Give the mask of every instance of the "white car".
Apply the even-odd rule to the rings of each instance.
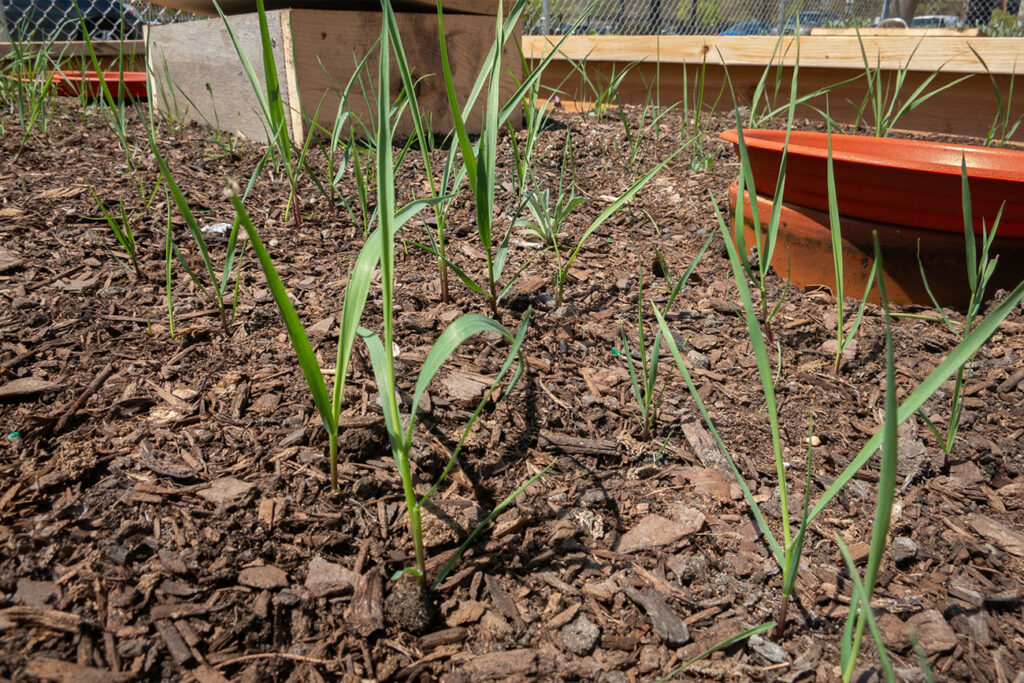
[[[956,29],[960,27],[960,17],[953,15],[925,15],[914,17],[911,23],[911,28],[947,28]]]

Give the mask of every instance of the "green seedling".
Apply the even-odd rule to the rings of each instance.
[[[150,148],[157,162],[164,182],[197,247],[209,281],[205,283],[194,270],[181,252],[173,238],[170,221],[168,221],[166,244],[175,257],[198,288],[216,306],[224,334],[228,333],[229,318],[225,301],[225,295],[238,251],[236,247],[239,226],[236,218],[229,237],[226,256],[221,276],[216,275],[213,261],[201,229],[184,195],[180,189],[159,149],[155,138],[151,112],[150,127],[146,130]],[[268,160],[269,152],[260,159],[245,191],[249,191]],[[170,294],[170,267],[168,263],[168,306],[170,312],[171,307]],[[237,304],[238,287],[236,282],[235,304]]]
[[[213,118],[213,122],[203,114],[203,109],[197,106],[187,92],[171,79],[169,71],[164,59],[163,82],[154,74],[150,73],[150,83],[157,83],[161,92],[160,101],[166,103],[166,107],[160,110],[160,114],[173,134],[181,135],[184,130],[188,114],[193,111],[200,117],[209,140],[221,150],[220,155],[207,155],[206,158],[217,158],[234,153],[237,146],[237,140],[235,135],[222,130],[211,85],[207,82],[205,86]],[[179,104],[178,95],[182,98],[185,104]]]
[[[657,683],[664,683],[670,680],[693,664],[705,658],[718,651],[726,649],[744,641],[755,635],[762,633],[769,630],[775,626],[775,622],[767,622],[734,635],[727,638],[691,658],[662,677],[657,680]]]
[[[448,162],[444,167],[440,184],[436,181],[432,160],[432,154],[435,150],[432,121],[425,120],[419,107],[416,84],[413,74],[413,70],[408,61],[397,23],[392,12],[385,12],[385,22],[403,84],[403,94],[407,98],[414,131],[424,166],[424,172],[429,184],[430,197],[439,198],[451,188],[451,195],[455,194],[455,188],[458,184],[458,178],[452,183],[452,170],[455,165],[454,144],[448,155]],[[442,301],[446,303],[450,303],[450,297],[447,258],[446,222],[447,218],[446,211],[448,204],[445,200],[433,205],[434,221],[436,225],[436,233],[428,231],[431,241],[436,247],[438,269]],[[439,25],[443,40],[443,24]],[[515,15],[515,7],[511,12]]]
[[[524,228],[525,232],[543,246],[554,250],[560,267],[559,246],[560,235],[565,222],[576,208],[587,201],[586,197],[575,194],[575,164],[572,146],[571,131],[567,129],[563,146],[563,154],[556,197],[553,201],[550,187],[540,191],[535,190],[527,194],[524,200],[524,204],[531,217],[517,219],[514,225]],[[566,183],[566,171],[571,172],[573,177]]]
[[[811,106],[816,112],[834,125],[828,114],[813,107],[810,103],[836,89],[859,80],[863,76],[857,75],[812,91],[794,99],[792,91],[788,100],[783,104],[779,104],[779,95],[785,79],[785,55],[791,45],[795,45],[797,49],[796,59],[794,69],[799,66],[799,55],[800,35],[794,36],[792,42],[786,44],[786,48],[781,55],[780,51],[786,37],[780,34],[752,95],[750,105],[749,124],[750,128],[760,128],[768,126],[779,114],[787,113],[793,107],[806,105]],[[768,92],[769,75],[774,67],[771,96]],[[719,56],[724,64],[720,51]]]
[[[991,81],[996,102],[997,110],[986,136],[985,146],[997,145],[1002,148],[1014,136],[1024,120],[1024,113],[1012,120],[1010,109],[1012,105],[1016,73],[1016,57],[1011,74],[1008,91],[1004,99],[997,80],[982,57],[972,45],[967,44],[985,70]]]
[[[862,321],[868,296],[878,271],[878,261],[873,262],[860,304],[850,330],[844,336],[845,320],[845,308],[843,244],[841,232],[832,150],[831,123],[828,127],[827,183],[829,223],[835,281],[835,291],[837,320],[836,339],[836,349],[833,367],[833,374],[838,375],[844,351],[855,336]]]
[[[502,69],[502,49],[526,6],[526,0],[517,0],[504,20],[500,11],[495,26],[495,37],[484,63],[484,68],[478,76],[464,106],[458,102],[449,58],[444,26],[444,15],[440,0],[437,5],[440,34],[440,52],[445,88],[454,125],[457,144],[451,146],[440,189],[455,191],[464,177],[468,180],[476,211],[477,234],[485,254],[485,282],[477,283],[463,270],[446,258],[432,234],[428,233],[433,244],[430,250],[452,270],[468,288],[486,298],[492,315],[496,315],[498,303],[509,289],[523,269],[502,287],[501,282],[508,255],[510,236],[514,225],[511,221],[502,239],[495,244],[494,224],[495,210],[496,164],[499,131],[518,108],[556,53],[561,42],[528,74],[505,105],[500,104],[499,94]],[[485,86],[487,90],[479,138],[475,143],[471,142],[465,122]],[[456,151],[461,152],[462,163],[456,166]],[[438,220],[439,234],[444,229]]]
[[[53,83],[55,68],[64,53],[52,60],[50,54],[54,42],[53,38],[38,48],[30,48],[23,34],[12,38],[7,53],[0,60],[0,103],[6,103],[8,111],[16,116],[19,123],[20,138],[17,155],[21,154],[35,131],[46,137],[56,88]],[[0,115],[0,133],[4,133],[3,120],[5,116]]]
[[[837,533],[835,537],[854,583],[853,594],[841,642],[841,662],[842,680],[847,683],[851,680],[860,649],[865,625],[869,628],[875,640],[887,682],[895,679],[880,632],[872,614],[870,602],[886,547],[895,494],[898,460],[898,425],[894,354],[889,307],[884,278],[879,278],[878,285],[882,304],[885,332],[885,356],[886,360],[884,414],[880,468],[876,498],[876,507],[869,552],[863,582],[847,548]],[[874,235],[874,256],[876,264],[881,262],[882,255],[876,231]]]
[[[563,55],[574,73],[578,74],[582,87],[589,91],[581,94],[580,100],[590,102],[591,106],[588,112],[580,109],[581,116],[592,116],[600,120],[604,118],[618,97],[618,93],[622,83],[632,70],[639,65],[640,61],[632,62],[619,70],[613,62],[611,73],[608,78],[607,82],[596,82],[590,78],[586,67],[589,55],[580,60],[574,60]],[[587,15],[597,3],[592,3],[584,15]],[[557,51],[557,45],[551,52]]]
[[[264,75],[265,82],[261,83],[249,58],[236,36],[227,18],[216,1],[214,3],[235,49],[241,65],[249,81],[258,102],[264,125],[268,132],[268,144],[275,153],[273,157],[275,168],[283,167],[289,181],[289,196],[283,220],[288,220],[290,210],[294,210],[295,227],[301,227],[301,212],[297,204],[297,193],[301,170],[312,134],[308,136],[304,146],[297,160],[293,158],[292,145],[289,135],[283,98],[280,87],[273,47],[266,15],[264,0],[257,0],[257,7]]]
[[[792,531],[788,501],[788,484],[779,435],[778,410],[767,346],[747,280],[748,274],[738,248],[731,238],[730,230],[712,196],[712,203],[723,239],[727,249],[737,291],[742,303],[742,316],[747,328],[765,399],[765,409],[768,415],[780,500],[782,535],[781,541],[770,528],[728,449],[722,440],[704,403],[693,382],[661,311],[654,307],[664,340],[705,423],[728,462],[758,527],[782,570],[783,592],[778,621],[780,634],[786,627],[785,612],[792,594],[807,529],[810,524],[876,452],[882,444],[883,436],[881,430],[872,436],[808,512],[805,507],[795,535]],[[937,368],[904,400],[897,413],[897,425],[919,410],[949,377],[963,367],[1024,297],[1024,282],[973,328]],[[742,179],[749,174],[749,160],[741,156],[740,194],[742,198]],[[737,211],[737,225],[742,221],[741,213]]]
[[[118,81],[116,98],[102,76],[98,78],[103,101],[108,105],[102,110],[108,126],[117,137],[125,154],[127,164],[132,168],[132,159],[135,148],[134,141],[129,144],[127,113],[128,100],[124,80],[124,54],[125,30],[124,21],[119,22],[120,32],[119,51],[117,60],[118,68]],[[94,48],[85,17],[79,8],[77,0],[72,1],[78,14],[79,22],[86,47],[93,69],[99,77],[103,70]],[[144,193],[140,183],[140,192]]]
[[[381,2],[385,17],[381,35],[377,95],[376,164],[377,182],[378,226],[363,247],[348,278],[343,305],[333,392],[329,396],[317,358],[271,259],[243,205],[237,184],[229,185],[228,194],[256,252],[270,288],[281,313],[300,366],[329,437],[332,487],[337,487],[336,471],[338,424],[346,374],[353,345],[357,335],[365,343],[377,385],[392,451],[404,492],[416,564],[406,571],[426,583],[426,558],[421,525],[422,508],[450,472],[475,421],[517,360],[518,364],[504,395],[516,384],[526,366],[520,349],[528,326],[529,312],[514,336],[493,319],[477,314],[464,314],[444,330],[425,359],[416,382],[410,414],[402,419],[396,382],[394,344],[394,251],[396,230],[429,204],[446,198],[419,200],[395,211],[395,161],[391,154],[393,108],[390,103],[389,83],[391,42],[387,24],[395,20],[389,1]],[[496,332],[511,343],[511,350],[492,387],[472,415],[442,474],[422,497],[415,492],[411,467],[411,454],[419,400],[440,367],[467,339],[483,331]],[[359,326],[369,289],[379,262],[381,275],[383,338]],[[529,480],[501,504],[503,508],[529,484]],[[451,561],[441,574],[446,573],[455,562]]]
[[[688,70],[684,63],[683,72],[683,111],[680,135],[683,144],[689,147],[691,152],[689,164],[691,172],[708,172],[715,157],[704,148],[703,142],[706,138],[708,129],[712,120],[710,116],[705,114],[705,92],[707,57],[704,53],[699,73],[693,84],[692,93],[688,83]],[[722,88],[709,110],[715,111],[724,91]]]
[[[167,213],[164,244],[165,248],[165,262],[164,266],[165,280],[165,298],[168,316],[168,331],[171,338],[175,337],[173,302],[173,266],[174,256],[173,229],[170,197],[165,194],[165,202]]]
[[[549,121],[549,111],[561,91],[561,87],[570,76],[566,76],[557,88],[544,87],[548,97],[541,99],[542,84],[538,78],[533,81],[522,101],[524,140],[520,143],[518,131],[511,121],[507,122],[513,155],[516,193],[519,201],[525,201],[528,192],[528,188],[533,181],[532,160],[541,131]],[[532,68],[521,47],[517,42],[523,74],[529,74]],[[522,86],[521,82],[517,80],[517,86]]]
[[[659,389],[658,376],[662,336],[660,328],[656,333],[651,348],[647,348],[645,328],[643,264],[638,252],[638,290],[636,320],[636,330],[638,341],[635,360],[629,341],[625,324],[620,324],[622,347],[621,355],[626,361],[641,429],[641,440],[647,442],[653,435],[661,402],[665,389],[664,382]],[[670,291],[664,307],[666,311],[670,309],[711,242],[709,238],[681,276],[673,283],[661,251],[656,248],[657,258]]]
[[[364,232],[368,233],[373,222],[374,208],[371,201],[371,197],[375,191],[376,182],[374,176],[375,168],[372,162],[374,154],[370,148],[352,137],[349,144],[349,148],[351,155],[351,163],[353,176],[356,182],[356,197],[360,213],[358,218],[347,200],[342,197],[342,201],[350,215],[356,223],[364,226]]]
[[[769,308],[768,279],[781,221],[781,210],[783,202],[788,154],[788,144],[793,125],[797,95],[799,68],[799,41],[797,41],[797,53],[791,81],[790,104],[787,114],[786,132],[772,206],[767,225],[762,227],[758,197],[740,120],[738,103],[727,67],[725,73],[736,111],[736,127],[740,160],[740,171],[737,190],[735,227],[730,242],[734,240],[740,262],[745,274],[757,287],[760,301],[760,317],[768,344],[777,345],[772,329],[772,322],[783,302],[781,298],[773,307]],[[757,259],[756,266],[751,262],[746,242],[743,214],[746,206],[744,191],[749,188],[750,204]],[[781,346],[776,347],[781,356]]]
[[[375,334],[365,330],[359,332],[367,347],[382,404],[392,451],[403,486],[415,557],[415,567],[404,570],[426,584],[426,562],[421,523],[421,508],[437,490],[457,461],[459,453],[474,423],[496,388],[518,359],[517,368],[504,395],[508,394],[526,369],[521,347],[529,323],[529,310],[514,336],[495,320],[478,314],[466,314],[458,318],[444,330],[428,354],[416,382],[410,413],[406,420],[402,419],[395,378],[393,346],[393,254],[396,223],[394,209],[395,177],[391,153],[379,153],[377,159],[379,221],[382,247],[381,252],[382,313],[384,324],[383,341]],[[415,493],[410,461],[418,402],[436,372],[461,344],[476,334],[485,331],[497,332],[511,344],[510,352],[492,387],[469,420],[444,470],[427,493],[420,497]],[[390,149],[392,132],[386,118],[390,111],[388,85],[391,42],[388,24],[396,24],[389,0],[382,1],[386,24],[382,30],[378,96],[378,153]],[[496,123],[497,82],[492,80],[489,96],[490,123]],[[498,38],[494,52],[500,61],[503,12],[499,1],[496,31]],[[439,7],[439,23],[444,36],[443,21]],[[450,72],[446,66],[446,80],[450,80]],[[445,61],[443,42],[442,37],[442,54]]]
[[[676,105],[662,109],[657,104],[652,82],[648,87],[644,102],[640,114],[640,121],[635,130],[630,124],[626,113],[626,109],[622,104],[620,94],[616,91],[615,96],[619,117],[624,129],[624,161],[629,173],[630,181],[634,180],[640,164],[642,152],[645,148],[644,144],[648,139],[648,135],[652,130],[656,136],[662,120]],[[651,119],[650,125],[646,123],[649,115]]]
[[[115,259],[127,270],[134,270],[137,279],[141,281],[145,279],[141,271],[137,255],[137,250],[135,237],[131,219],[126,210],[123,200],[118,200],[119,210],[119,215],[116,219],[108,210],[106,206],[96,193],[94,188],[90,185],[90,192],[102,212],[104,219],[128,256],[131,267],[115,255]]]
[[[164,105],[159,111],[161,117],[173,134],[180,135],[184,130],[186,118],[193,104],[190,98],[173,80],[165,57],[161,56],[162,67],[160,73],[156,73],[156,68],[153,64],[156,60],[147,60],[148,80],[148,87],[155,88],[158,93],[158,100]],[[184,101],[179,102],[178,94],[182,95]],[[154,50],[151,46],[147,44],[147,50]],[[196,107],[197,114],[201,111]]]
[[[582,234],[576,245],[569,253],[568,257],[559,264],[556,276],[556,307],[561,307],[564,299],[564,289],[573,265],[591,236],[606,221],[634,198],[639,191],[676,157],[681,153],[684,148],[680,147],[666,158],[638,179],[621,195],[600,213]]]
[[[980,312],[988,283],[997,265],[998,257],[990,256],[991,247],[996,236],[1002,213],[1002,206],[995,219],[991,231],[987,231],[983,221],[981,247],[979,252],[973,225],[973,213],[966,161],[962,155],[961,176],[961,192],[964,222],[966,271],[970,293],[963,324],[959,327],[951,322],[932,293],[919,255],[919,267],[925,288],[939,316],[951,331],[960,339],[971,331]],[[944,435],[933,420],[921,408],[918,413],[938,441],[943,452],[943,470],[948,469],[949,457],[957,438],[963,415],[966,384],[973,370],[973,356],[956,372],[947,431]]]
[[[337,207],[340,199],[337,189],[355,154],[353,140],[349,136],[349,144],[342,144],[345,128],[356,128],[352,121],[355,117],[349,106],[350,94],[362,75],[368,60],[373,51],[369,50],[356,64],[352,75],[342,90],[335,87],[322,63],[321,68],[332,87],[339,97],[339,102],[332,127],[327,138],[327,144],[320,148],[327,163],[328,182],[326,188],[321,188],[331,205]]]
[[[493,227],[496,179],[496,160],[500,122],[499,92],[502,48],[506,38],[505,27],[502,20],[502,0],[500,0],[495,41],[485,66],[487,93],[481,135],[475,148],[469,139],[462,110],[458,104],[448,53],[440,0],[438,4],[438,16],[440,28],[440,47],[445,85],[459,145],[476,208],[476,219],[478,236],[486,256],[487,291],[481,291],[487,298],[492,315],[496,315],[500,296],[498,286],[507,257],[511,225],[495,251],[493,238]]]
[[[929,661],[927,652],[921,644],[916,629],[911,629],[909,635],[912,647],[921,677],[922,683],[935,683],[935,679],[933,670]]]
[[[873,69],[867,56],[862,37],[858,29],[857,34],[864,65],[867,90],[865,97],[858,109],[857,123],[870,103],[874,130],[877,137],[886,137],[896,127],[900,119],[936,95],[966,80],[971,74],[960,77],[946,84],[930,90],[928,88],[941,72],[944,64],[927,76],[908,98],[904,98],[901,94],[913,57],[922,42],[917,44],[908,56],[906,62],[898,69],[891,89],[888,79],[883,85],[886,71],[882,68],[880,55],[876,56],[876,64]]]

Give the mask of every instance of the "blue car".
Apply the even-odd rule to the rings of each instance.
[[[736,23],[730,26],[725,30],[719,33],[719,35],[726,36],[766,35],[772,33],[772,25],[766,22],[757,20],[750,20]]]

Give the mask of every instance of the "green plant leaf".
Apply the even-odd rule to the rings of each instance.
[[[443,363],[448,359],[461,344],[474,335],[486,331],[496,331],[511,342],[515,338],[499,323],[491,318],[478,314],[465,314],[454,321],[444,330],[432,347],[421,368],[414,391],[413,402],[414,407],[419,405],[419,401],[430,382]],[[410,420],[408,433],[411,439],[413,420]]]
[[[274,264],[237,193],[231,192],[231,202],[257,256],[271,292],[280,312],[301,369],[324,426],[328,434],[337,434],[337,423],[334,419],[330,400],[319,364],[310,344],[304,328],[288,296],[287,290],[276,271]]]
[[[857,613],[852,606],[859,604],[874,638],[886,681],[891,683],[896,680],[886,648],[879,628],[869,605],[869,600],[864,600],[865,588],[849,550],[837,533],[835,539],[845,562],[853,585],[850,610],[847,624],[852,624],[853,616]],[[841,644],[841,662],[845,670],[848,663],[852,667],[856,657],[848,636],[844,635]]]
[[[562,266],[558,276],[558,285],[560,290],[564,285],[573,264],[587,241],[593,232],[630,200],[657,174],[686,148],[680,147],[637,180],[621,195],[600,213],[583,233],[569,257]]]
[[[942,384],[964,366],[998,328],[1024,297],[1024,281],[1000,302],[922,382],[903,400],[897,412],[898,425],[902,423],[919,409],[940,388]],[[809,521],[813,520],[846,485],[875,453],[881,444],[883,436],[881,430],[869,439],[854,458],[826,490],[810,512]]]
[[[775,622],[768,622],[741,632],[725,639],[688,660],[664,676],[658,679],[658,683],[664,683],[694,663],[703,659],[720,650],[726,649],[733,645],[746,640],[752,636],[765,632],[776,626]]]
[[[704,421],[729,465],[760,530],[764,536],[781,568],[784,563],[783,551],[767,523],[758,505],[737,466],[720,436],[708,411],[694,384],[669,328],[661,312],[652,302],[652,307],[660,328],[664,340]]]
[[[533,483],[547,472],[556,463],[553,461],[528,479],[504,499],[489,513],[487,517],[474,528],[452,556],[440,570],[438,575],[431,587],[435,590],[447,576],[466,550],[480,533],[520,495]]]

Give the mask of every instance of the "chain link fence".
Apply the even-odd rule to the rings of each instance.
[[[577,34],[655,35],[704,34],[761,35],[796,32],[797,23],[804,32],[815,26],[865,27],[892,13],[893,0],[598,0],[589,14],[583,16],[593,0],[530,0],[523,25],[524,34],[563,34],[578,21]],[[16,40],[61,41],[82,39],[77,4],[85,18],[90,35],[94,40],[118,40],[123,27],[125,38],[141,39],[143,25],[189,20],[193,15],[139,0],[0,0],[0,40],[4,34]],[[951,27],[964,24],[989,26],[989,35],[1020,35],[1021,24],[1017,17],[1022,0],[919,0],[917,17],[932,17],[927,27]]]
[[[896,0],[598,0],[590,13],[583,16],[592,0],[532,0],[522,29],[525,34],[563,34],[580,19],[577,34],[658,35],[701,34],[758,35],[795,32],[798,21],[802,32],[814,27],[867,27],[894,13]],[[924,27],[955,27],[966,24],[986,25],[1000,13],[1013,18],[1019,10],[1021,0],[919,0],[916,14]]]
[[[0,37],[27,42],[73,41],[82,39],[81,15],[92,40],[119,40],[122,35],[129,40],[142,39],[143,25],[168,23],[190,19],[195,15],[148,3],[143,0],[126,1],[122,0],[0,0]]]

